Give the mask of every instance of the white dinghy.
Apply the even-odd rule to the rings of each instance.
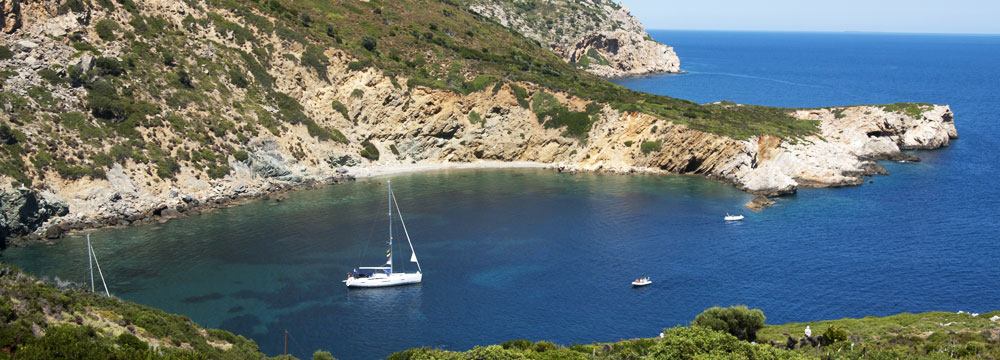
[[[389,241],[386,253],[387,262],[382,266],[372,267],[360,267],[353,270],[344,281],[347,287],[368,288],[393,286],[420,283],[422,280],[422,270],[415,254],[412,243],[405,226],[402,216],[391,189],[391,181],[389,184]],[[409,261],[416,263],[418,270],[416,273],[394,272],[392,246],[392,210],[394,204],[398,214],[412,254]]]
[[[652,282],[649,277],[642,277],[644,278],[639,278],[633,281],[632,283],[633,287],[639,287],[646,286],[652,284]]]
[[[744,216],[742,215],[731,215],[727,213],[725,217],[724,218],[725,221],[739,221],[744,219]]]

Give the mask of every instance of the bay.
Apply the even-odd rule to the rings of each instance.
[[[753,197],[723,184],[697,177],[568,174],[536,169],[458,170],[401,175],[290,193],[286,201],[261,201],[156,225],[95,231],[90,234],[113,295],[187,316],[201,325],[226,329],[253,339],[271,356],[282,351],[284,331],[289,330],[289,352],[304,359],[320,347],[343,359],[371,359],[412,347],[427,346],[458,350],[520,338],[569,344],[654,336],[667,327],[687,323],[708,306],[742,304],[762,309],[772,323],[936,310],[986,312],[1000,305],[1000,280],[995,276],[1000,250],[997,245],[1000,191],[992,184],[1000,175],[996,152],[1000,70],[994,64],[1000,53],[1000,37],[988,36],[650,31],[652,37],[676,47],[687,74],[616,80],[634,89],[705,102],[725,100],[775,106],[800,107],[914,101],[952,104],[960,138],[943,150],[916,152],[923,163],[884,163],[891,174],[857,188],[806,189],[759,213],[741,207]],[[351,268],[379,264],[387,241],[386,180],[391,180],[425,273],[423,284],[398,288],[348,291],[340,281]],[[54,244],[7,249],[0,258],[35,275],[89,283],[83,237],[73,235]],[[648,275],[656,282],[648,288],[631,289],[630,280]],[[413,270],[406,251],[397,247],[397,266]],[[721,218],[727,212],[747,215],[742,223],[726,223]]]

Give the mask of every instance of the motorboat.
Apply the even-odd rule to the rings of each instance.
[[[744,216],[742,215],[731,215],[727,213],[725,217],[724,218],[725,221],[739,221],[744,219]]]

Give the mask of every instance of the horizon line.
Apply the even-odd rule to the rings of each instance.
[[[692,29],[670,28],[644,28],[648,31],[691,31],[714,32],[746,32],[769,33],[814,33],[837,34],[881,34],[904,35],[952,35],[975,36],[1000,36],[1000,33],[983,33],[961,32],[918,32],[896,31],[882,31],[850,30],[766,30],[756,29],[752,30],[744,29]]]

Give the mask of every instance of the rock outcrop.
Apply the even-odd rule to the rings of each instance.
[[[651,38],[637,18],[632,15],[627,7],[608,0],[593,0],[579,1],[557,0],[540,3],[533,2],[527,3],[511,0],[498,1],[470,0],[470,6],[472,10],[547,46],[565,60],[599,76],[612,78],[634,76],[656,73],[680,73],[679,59],[672,47],[657,42]]]
[[[8,236],[22,236],[30,234],[41,227],[49,219],[66,215],[70,209],[62,202],[48,200],[35,191],[27,189],[13,189],[5,191],[0,191],[0,250],[7,245],[5,241]],[[47,233],[52,237],[59,237],[61,233],[58,228]]]

